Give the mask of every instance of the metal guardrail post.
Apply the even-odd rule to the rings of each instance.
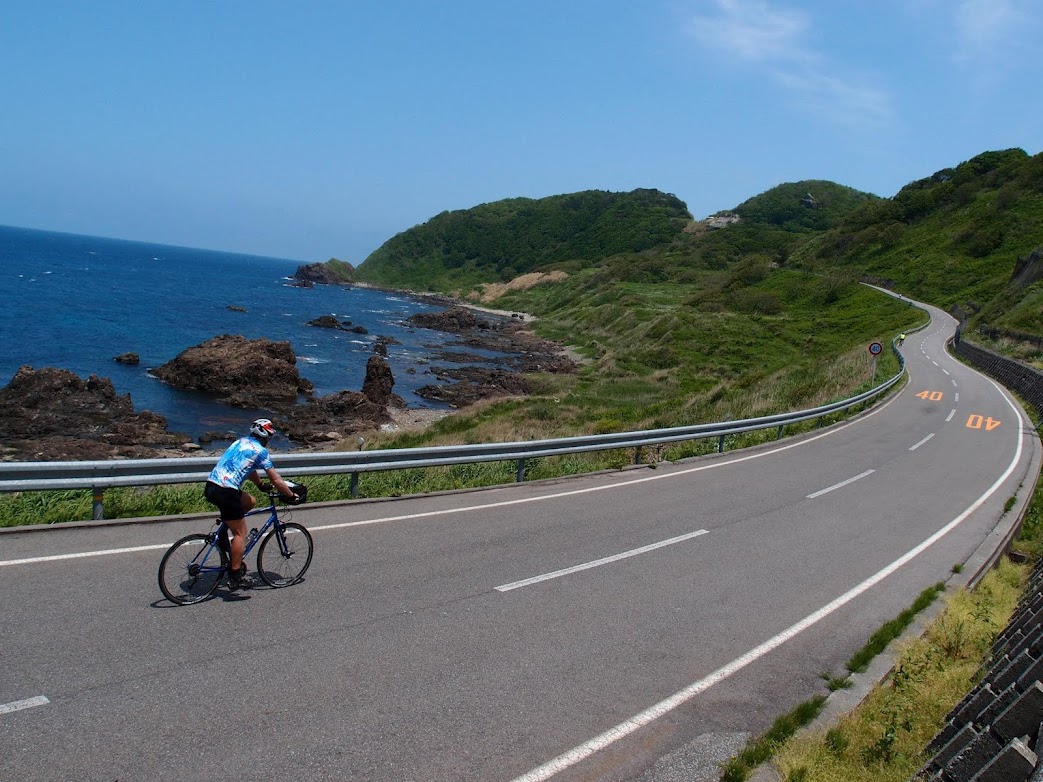
[[[104,493],[104,489],[97,487],[93,487],[92,492],[93,497],[92,506],[92,520],[104,520],[104,508],[103,503]]]
[[[638,465],[642,464],[642,447],[638,446],[635,450],[634,464]]]
[[[524,459],[518,459],[517,461],[516,482],[524,482],[524,475],[526,460]]]
[[[353,499],[357,498],[358,490],[359,472],[352,472],[350,480],[350,495]]]
[[[784,427],[784,425],[780,424],[778,427],[777,432],[777,440],[783,439],[782,438]]]
[[[718,439],[718,453],[723,453],[725,448],[725,435],[721,435]]]

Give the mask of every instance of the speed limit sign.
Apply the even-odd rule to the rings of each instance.
[[[879,342],[872,342],[869,346],[869,352],[875,356],[879,355],[882,351],[882,344]]]

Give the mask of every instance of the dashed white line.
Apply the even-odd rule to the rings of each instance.
[[[914,451],[934,437],[934,433],[931,433],[915,444],[908,449],[910,451]]]
[[[495,587],[496,591],[505,592],[567,575],[624,559],[706,534],[708,530],[698,530],[693,532],[600,559],[522,580]]]
[[[4,714],[12,712],[26,709],[44,705],[50,702],[46,696],[37,696],[35,697],[11,702],[4,704],[0,704],[0,714]]]
[[[131,553],[143,551],[165,549],[170,547],[170,543],[149,545],[105,550],[88,551],[75,553],[55,555],[0,561],[0,566],[27,564],[93,557],[117,554]]]
[[[874,473],[875,469],[870,469],[860,474],[834,485],[806,496],[807,499],[813,499],[843,487]]]
[[[956,411],[955,408],[951,410],[949,414],[945,420],[946,422],[950,422],[954,416]]]

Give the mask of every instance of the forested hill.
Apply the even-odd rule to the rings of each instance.
[[[504,281],[542,267],[569,261],[596,261],[616,254],[641,252],[675,239],[692,219],[685,203],[674,196],[652,189],[637,189],[626,194],[594,190],[539,199],[514,198],[477,206],[469,209],[442,213],[423,224],[396,235],[368,257],[357,269],[356,280],[380,286],[443,291],[465,289],[482,282]]]
[[[847,267],[860,276],[891,284],[898,290],[946,308],[959,306],[973,321],[1039,335],[1043,330],[1043,154],[1030,156],[1020,148],[988,152],[904,186],[894,197],[867,202],[793,253],[793,265],[817,271]]]

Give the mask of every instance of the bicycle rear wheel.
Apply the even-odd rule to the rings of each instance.
[[[273,528],[261,543],[257,559],[258,574],[266,583],[274,588],[289,586],[300,581],[310,565],[313,552],[313,541],[307,529],[299,524],[291,522],[282,525],[282,539],[285,543],[285,550],[280,540],[279,530]]]
[[[183,538],[172,545],[164,555],[159,568],[158,579],[160,588],[165,597],[177,604],[184,605],[200,602],[210,596],[216,589],[227,571],[228,563],[226,554],[216,546],[211,546],[211,536],[196,533]]]

